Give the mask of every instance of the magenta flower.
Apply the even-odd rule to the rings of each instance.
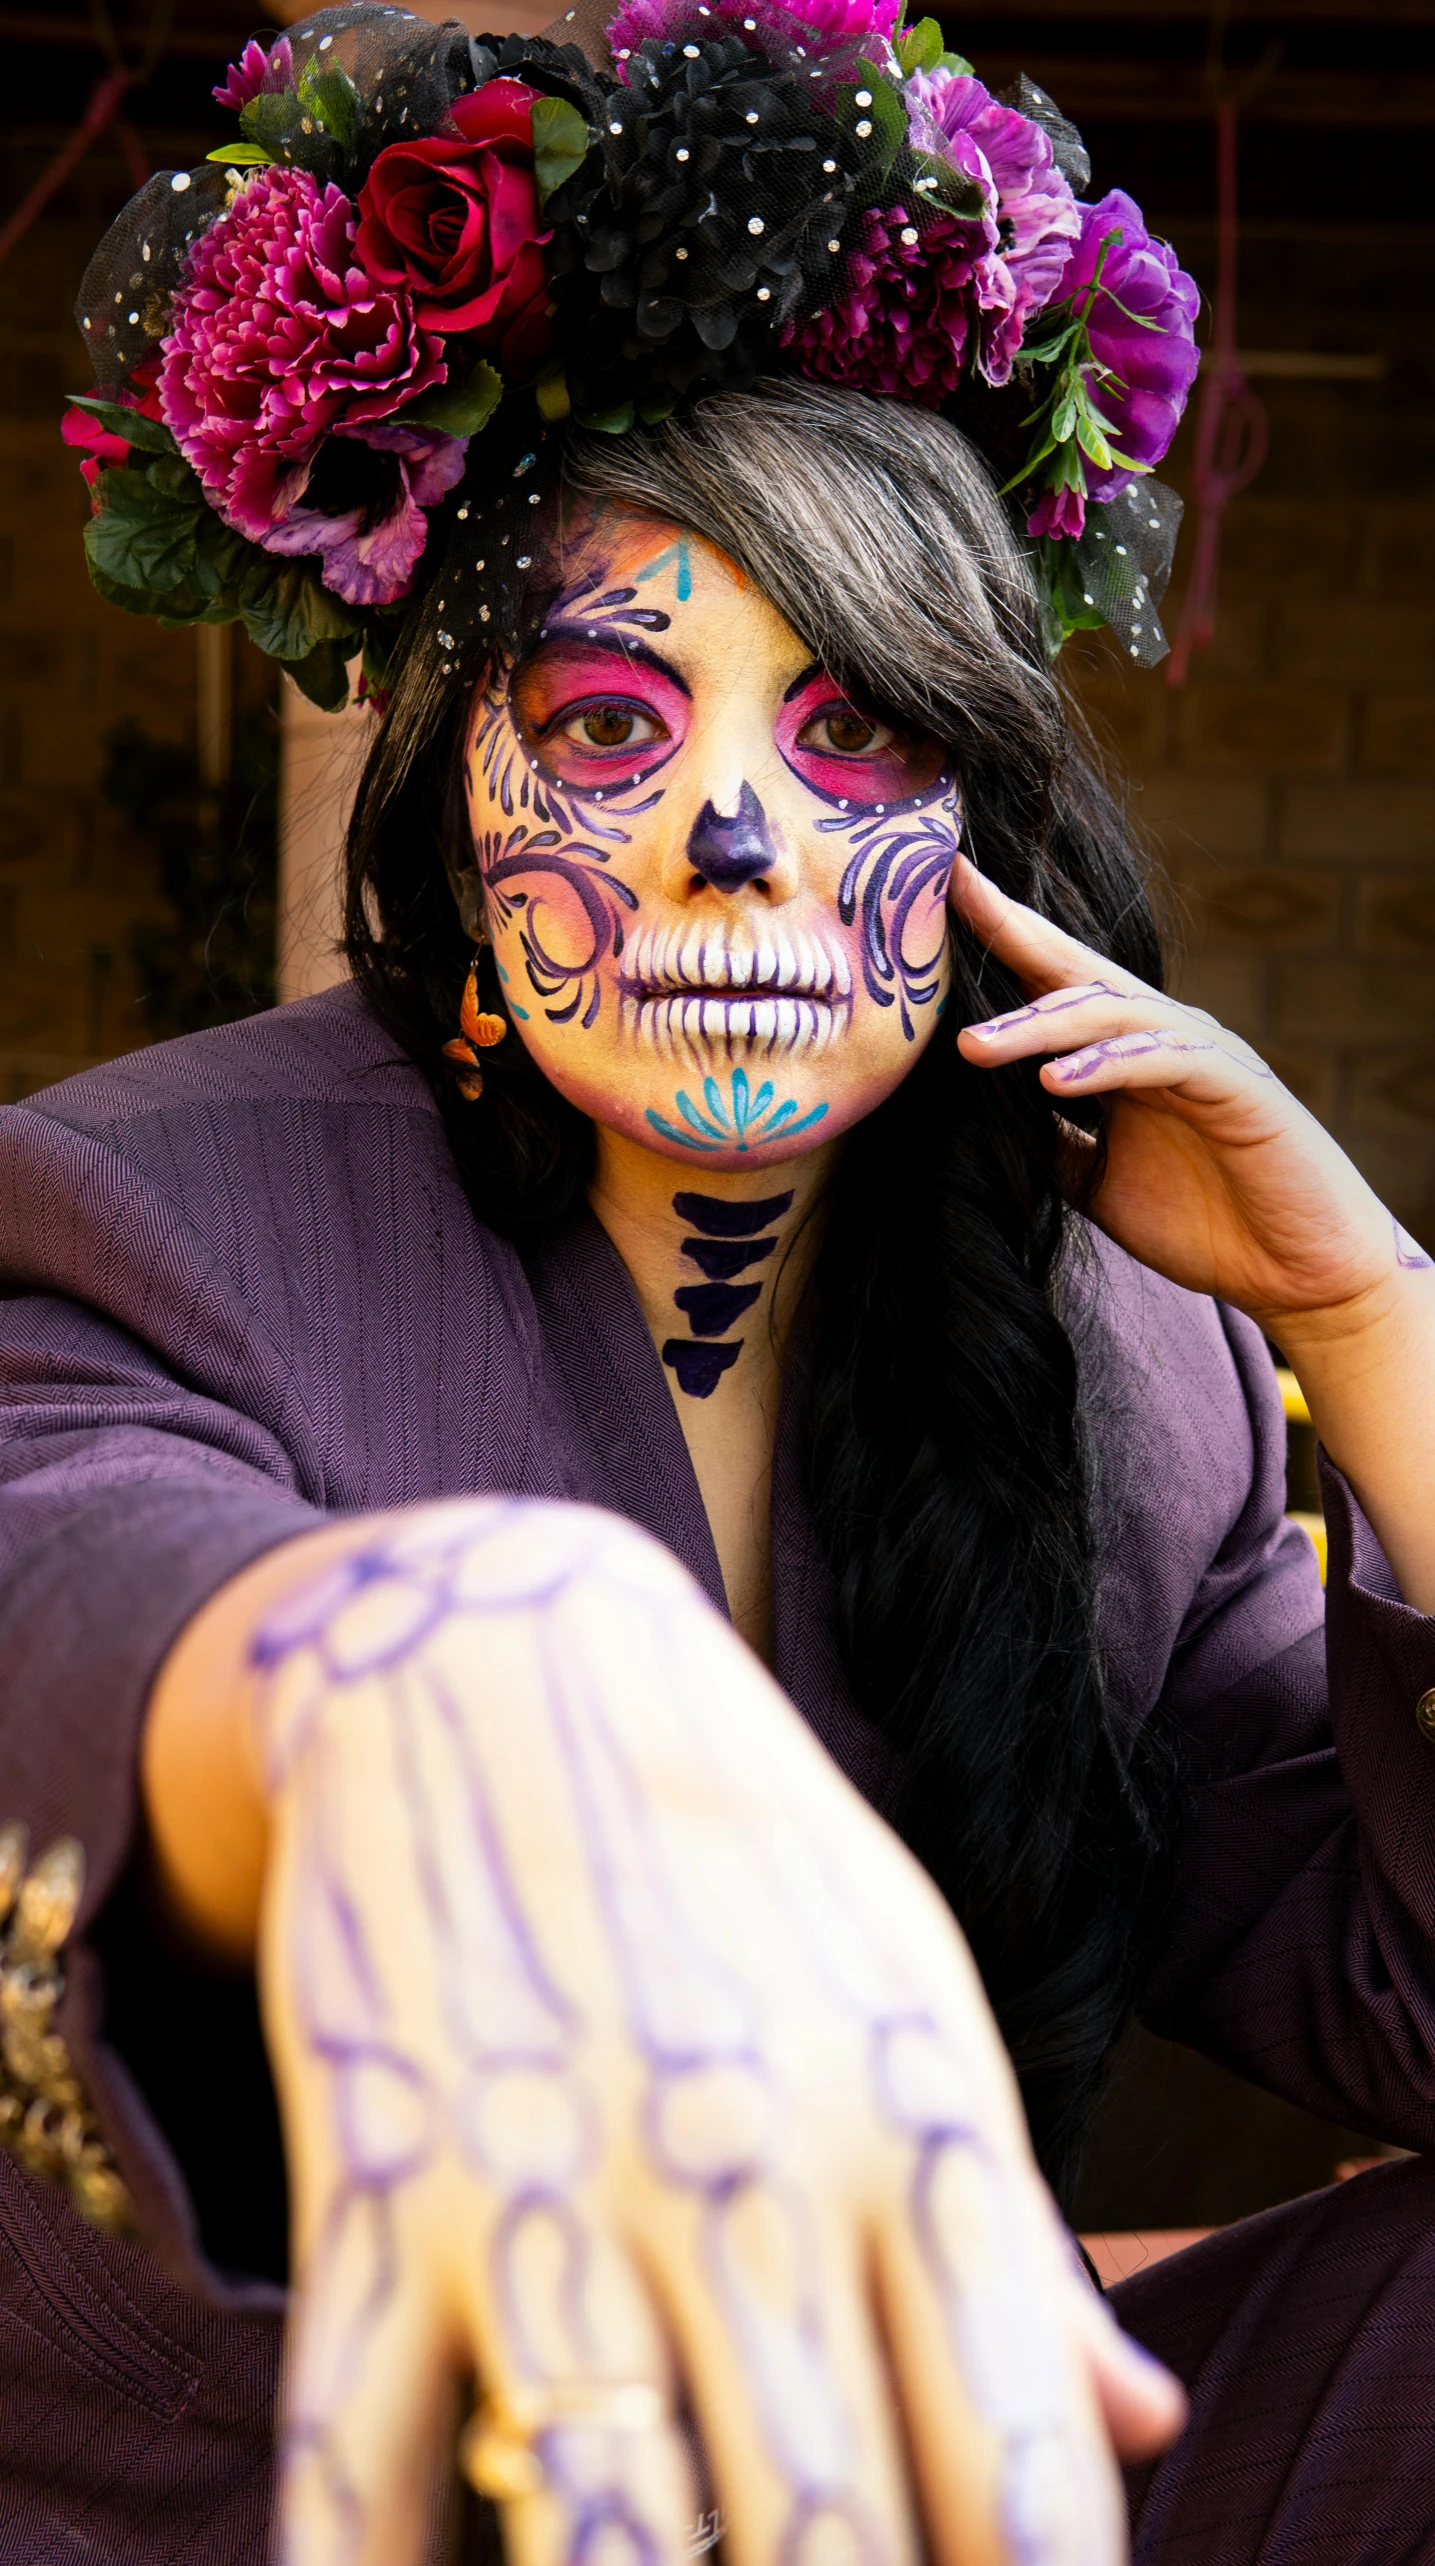
[[[1029,316],[1054,298],[1081,227],[1081,214],[1068,182],[1055,164],[1049,138],[1031,119],[995,100],[976,76],[940,70],[914,74],[904,86],[914,146],[950,160],[979,182],[997,219],[997,232],[975,265],[973,293],[982,315],[976,359],[980,372],[996,387],[1007,383]]]
[[[1140,466],[1155,467],[1171,443],[1199,364],[1193,333],[1200,293],[1167,244],[1150,238],[1137,205],[1121,191],[1114,191],[1082,212],[1080,235],[1053,298],[1072,301],[1077,316],[1085,319],[1093,356],[1109,373],[1091,385],[1095,407],[1109,424],[1112,444]],[[1124,466],[1102,471],[1086,463],[1087,500],[1103,503],[1129,487],[1137,476]],[[1104,243],[1112,234],[1096,292],[1090,290]]]
[[[795,43],[827,50],[877,43],[886,52],[897,20],[899,0],[790,0],[715,0],[699,28],[689,0],[624,0],[606,32],[620,72],[630,53],[648,38],[671,39],[677,31],[716,34],[743,29],[764,49],[782,54]]]
[[[291,44],[288,37],[280,35],[268,49],[254,38],[248,41],[238,62],[229,66],[224,84],[213,89],[212,95],[219,104],[237,112],[259,94],[283,92],[294,85]]]
[[[374,284],[354,257],[355,208],[341,190],[286,166],[262,169],[195,246],[175,301],[158,380],[163,416],[226,523],[261,544],[304,492],[319,442],[330,432],[384,419],[446,375],[439,336],[416,325],[406,284]]]
[[[360,606],[392,604],[407,594],[427,539],[425,509],[434,506],[462,476],[468,441],[394,421],[336,434],[357,439],[366,447],[392,459],[392,468],[372,500],[330,513],[295,501],[282,522],[265,534],[264,549],[283,556],[320,556],[323,583],[348,603]]]
[[[1084,531],[1086,503],[1081,490],[1071,485],[1063,485],[1045,490],[1027,520],[1027,534],[1033,537],[1079,538]]]
[[[942,214],[928,219],[920,233],[902,206],[865,213],[861,248],[849,255],[845,288],[831,307],[785,328],[783,340],[807,375],[936,407],[958,384],[973,316],[973,278],[978,259],[990,249],[995,226]]]

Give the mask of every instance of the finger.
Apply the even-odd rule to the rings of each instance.
[[[570,2197],[538,2182],[511,2200],[467,2265],[459,2286],[465,2325],[473,2344],[480,2402],[460,2455],[469,2482],[503,2508],[507,2554],[513,2566],[557,2566],[607,2534],[629,2554],[673,2561],[685,2558],[704,2509],[690,2446],[678,2420],[676,2371],[646,2286],[626,2250]]]
[[[1189,2405],[1182,2383],[1135,2339],[1122,2332],[1083,2273],[1072,2282],[1076,2301],[1075,2321],[1085,2346],[1095,2395],[1115,2452],[1123,2464],[1136,2464],[1160,2454],[1184,2428]]]
[[[1254,1079],[1272,1080],[1271,1071],[1240,1059],[1214,1038],[1169,1028],[1152,1028],[1113,1036],[1043,1065],[1041,1081],[1052,1093],[1092,1095],[1112,1090],[1177,1089],[1193,1103],[1222,1103],[1249,1089]]]
[[[1146,986],[1024,904],[999,890],[963,853],[957,853],[948,890],[948,903],[958,918],[991,955],[1009,967],[1033,994],[1104,977],[1133,992]]]
[[[662,2282],[731,2555],[746,2562],[879,2556],[885,2566],[910,2566],[919,2552],[895,2409],[871,2303],[857,2221],[819,2213],[793,2182],[773,2168],[713,2181],[697,2208],[697,2253],[665,2252]],[[998,2551],[972,2546],[971,2566],[994,2566]],[[970,2517],[981,2501],[969,2488],[960,2496],[960,2513]]]
[[[1167,1027],[1174,1031],[1205,1030],[1204,1021],[1175,1003],[1145,991],[1127,992],[1108,979],[1063,988],[997,1017],[962,1028],[958,1041],[965,1057],[987,1066],[1051,1051],[1069,1052],[1125,1032]]]
[[[311,2255],[289,2332],[280,2464],[280,2558],[283,2566],[419,2566],[445,2417],[448,2364],[439,2311],[413,2278],[413,2257],[400,2258],[390,2203],[379,2196],[359,2195],[334,2203]]]
[[[889,2120],[911,2133],[900,2183],[877,2229],[878,2270],[888,2333],[924,2506],[927,2536],[943,2566],[968,2566],[967,2554],[947,2529],[960,2488],[979,2473],[1004,2544],[995,2553],[1030,2566],[1115,2566],[1123,2556],[1123,2507],[1072,2306],[1071,2284],[1051,2207],[1037,2180],[986,2145],[961,2108],[961,2077],[930,2038],[888,2062]],[[952,2081],[949,2104],[940,2099],[944,2072]]]

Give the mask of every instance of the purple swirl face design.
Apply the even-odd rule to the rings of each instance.
[[[947,996],[946,892],[961,834],[960,793],[944,751],[838,687],[772,605],[723,554],[671,524],[611,509],[561,548],[546,620],[518,665],[496,668],[473,710],[469,799],[476,860],[507,1004],[520,1036],[556,1087],[598,1123],[669,1157],[724,1170],[791,1157],[836,1137],[898,1085],[935,1029]]]

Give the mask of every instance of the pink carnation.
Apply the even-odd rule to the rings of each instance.
[[[994,225],[960,221],[947,213],[927,218],[920,233],[902,206],[864,214],[862,246],[848,257],[846,288],[829,309],[788,327],[782,335],[804,374],[935,407],[955,388],[960,378],[972,315],[972,282],[978,259],[989,247]]]
[[[701,37],[743,29],[765,50],[782,54],[795,43],[826,50],[877,45],[885,51],[897,22],[899,0],[792,0],[788,7],[779,0],[716,0],[699,23],[689,0],[625,0],[607,29],[609,44],[620,70],[631,52],[648,39],[667,40],[691,30]]]
[[[267,48],[254,38],[248,41],[238,62],[229,66],[224,83],[214,88],[211,94],[219,104],[237,112],[259,94],[282,93],[294,85],[291,44],[288,36],[280,36]]]
[[[980,372],[997,387],[1008,382],[1029,316],[1054,298],[1081,227],[1081,213],[1067,181],[1055,164],[1050,139],[1030,118],[996,100],[974,75],[939,71],[914,74],[904,86],[914,145],[953,162],[981,184],[997,228],[973,270],[973,296],[982,314],[977,360]]]
[[[260,171],[195,246],[164,343],[159,389],[164,418],[224,520],[250,539],[263,543],[303,492],[319,442],[334,429],[350,433],[391,413],[446,376],[439,336],[416,325],[406,284],[373,282],[354,257],[355,209],[343,192],[293,168],[278,166]]]

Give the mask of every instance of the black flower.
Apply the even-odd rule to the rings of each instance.
[[[646,43],[632,56],[626,80],[605,99],[596,147],[581,170],[548,200],[556,334],[579,415],[636,405],[641,414],[658,415],[700,380],[746,387],[771,357],[781,324],[836,290],[844,225],[862,185],[861,151],[834,112],[831,85],[798,60],[779,66],[734,35]]]

